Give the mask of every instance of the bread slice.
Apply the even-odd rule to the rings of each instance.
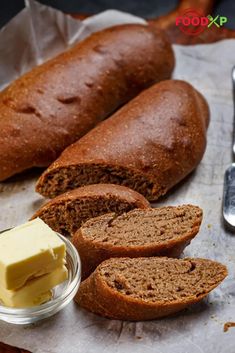
[[[193,170],[201,160],[206,146],[206,129],[208,124],[209,114],[207,103],[201,94],[186,82],[177,80],[167,80],[154,85],[140,94],[105,121],[100,124],[75,143],[67,148],[61,155],[42,175],[37,183],[36,190],[46,197],[52,197],[74,188],[88,184],[107,183],[125,185],[141,193],[150,201],[155,200],[165,193]]]
[[[198,302],[202,299],[212,290],[220,284],[227,274],[227,270],[225,266],[217,262],[204,259],[177,259],[167,258],[151,257],[149,258],[113,258],[105,261],[99,265],[89,278],[82,282],[75,299],[80,306],[90,311],[107,318],[133,321],[157,319],[178,312],[190,305]]]
[[[178,257],[182,251],[190,242],[198,232],[202,218],[202,211],[199,207],[190,205],[184,205],[176,207],[166,207],[151,209],[137,209],[121,215],[111,214],[107,214],[87,221],[74,235],[72,240],[79,253],[82,263],[82,279],[86,278],[102,261],[112,257],[132,257],[155,256],[161,256]]]
[[[127,187],[109,184],[99,184],[97,185],[90,185],[75,189],[71,191],[61,195],[50,201],[43,206],[33,215],[32,219],[39,217],[54,230],[64,235],[71,235],[86,221],[91,218],[110,212],[114,212],[118,215],[136,208],[144,209],[150,207],[149,202],[142,195]]]

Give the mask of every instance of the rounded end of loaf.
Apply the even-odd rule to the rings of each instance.
[[[43,174],[37,183],[36,190],[44,196],[54,197],[71,189],[85,185],[101,183],[109,183],[127,186],[135,190],[146,197],[150,201],[155,201],[194,170],[202,159],[206,146],[206,129],[209,119],[209,111],[206,101],[203,96],[188,83],[180,80],[167,80],[156,84],[143,92],[119,110],[112,116],[99,125],[74,144],[68,147],[61,155]]]

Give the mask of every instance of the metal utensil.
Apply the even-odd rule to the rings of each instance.
[[[233,125],[233,129],[232,152],[232,157],[233,163],[229,166],[225,172],[224,180],[223,203],[223,216],[226,223],[228,225],[234,228],[235,230],[235,65],[232,70],[232,75],[233,97],[234,112]]]

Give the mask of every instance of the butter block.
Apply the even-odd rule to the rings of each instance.
[[[5,306],[19,308],[24,308],[39,305],[51,299],[52,295],[51,289],[58,285],[66,280],[68,276],[67,267],[63,266],[50,273],[34,279],[30,280],[22,287],[17,290],[8,290],[0,286],[0,300]]]
[[[39,218],[28,222],[13,229],[0,234],[0,286],[9,290],[14,290],[23,286],[27,280],[37,277],[50,272],[63,265],[65,261],[66,248],[64,243],[52,229]]]

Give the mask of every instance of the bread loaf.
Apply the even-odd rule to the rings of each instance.
[[[95,185],[90,185],[75,189],[59,196],[45,204],[36,212],[32,218],[40,218],[54,230],[64,235],[71,235],[86,221],[91,218],[110,212],[114,212],[118,215],[136,208],[140,208],[142,209],[150,207],[148,201],[140,194],[124,186],[108,184],[99,184]]]
[[[77,142],[67,148],[55,162],[46,170],[38,181],[36,190],[44,196],[53,197],[70,189],[93,183],[109,183],[125,185],[137,191],[150,200],[155,200],[190,173],[199,163],[203,155],[206,145],[206,130],[209,118],[208,106],[202,95],[186,82],[177,80],[167,80],[159,83],[146,90],[123,107],[108,119],[100,124]]]
[[[176,207],[165,207],[150,209],[136,209],[120,215],[112,214],[106,214],[99,217],[88,220],[74,235],[72,240],[79,253],[82,264],[82,277],[83,279],[90,275],[101,262],[112,257],[131,257],[161,256],[178,257],[183,250],[198,233],[202,219],[202,211],[199,207],[191,205],[184,205]]]
[[[92,275],[82,282],[75,299],[80,306],[92,312],[105,317],[113,319],[136,321],[157,319],[180,311],[192,304],[199,302],[225,278],[227,274],[227,270],[225,266],[217,262],[204,259],[176,259],[151,257],[149,258],[114,258],[107,260],[100,264]]]
[[[64,148],[74,142],[120,106],[135,96],[141,91],[155,82],[169,78],[173,69],[174,61],[173,51],[169,42],[159,30],[143,25],[129,25],[117,26],[95,33],[66,52],[28,72],[0,93],[0,181],[29,168],[47,166],[57,158]]]

